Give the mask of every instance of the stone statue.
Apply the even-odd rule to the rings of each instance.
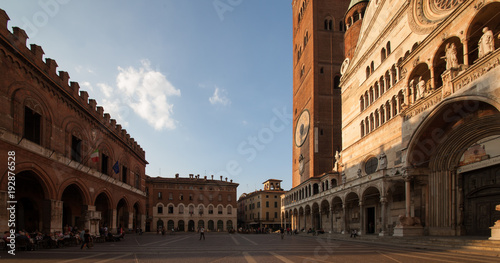
[[[452,68],[458,68],[458,64],[457,53],[456,47],[454,43],[448,43],[446,46],[445,53],[446,51],[446,56],[444,57],[446,61],[446,69],[448,70]]]
[[[494,50],[494,36],[492,31],[487,28],[489,27],[484,27],[482,33],[483,31],[483,34],[479,41],[478,46],[479,53],[478,58],[482,58],[483,57]]]
[[[346,177],[345,172],[342,172],[341,177],[342,175],[342,184],[345,184],[346,182]]]
[[[379,157],[379,169],[377,170],[382,170],[387,168],[387,158],[385,154],[386,153],[382,153]]]
[[[418,98],[423,98],[425,94],[426,89],[425,85],[425,81],[423,79],[421,75],[419,78],[419,81],[417,85],[418,89]]]
[[[419,218],[417,217],[408,217],[401,215],[400,214],[398,218],[399,220],[399,226],[421,226],[421,222]]]
[[[358,177],[362,177],[362,170],[360,169],[357,170],[357,175]]]

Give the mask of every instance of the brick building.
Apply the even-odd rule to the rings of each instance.
[[[147,177],[146,184],[148,195],[147,207],[148,213],[146,231],[155,231],[165,228],[169,231],[174,228],[177,231],[197,231],[201,226],[210,231],[227,231],[235,228],[237,220],[237,201],[236,196],[238,184],[221,177],[219,181],[211,177],[209,180],[207,177],[201,178],[192,174],[187,178],[180,177],[177,173],[175,178],[151,177]]]
[[[282,223],[281,212],[281,195],[286,192],[281,188],[280,184],[283,180],[269,179],[263,183],[265,189],[246,194],[242,194],[238,200],[238,218],[239,226],[245,229],[256,228],[265,228],[278,229]]]
[[[12,33],[7,29],[8,17],[4,10],[0,11],[0,158],[5,161],[0,162],[0,210],[5,211],[9,201],[15,201],[15,217],[17,230],[53,232],[62,230],[65,225],[89,228],[93,234],[97,232],[98,224],[106,224],[113,232],[120,226],[127,228],[144,227],[146,195],[145,190],[145,152],[129,134],[114,120],[84,91],[79,91],[79,85],[75,82],[68,83],[69,73],[62,71],[56,72],[57,64],[55,60],[48,58],[43,59],[44,52],[41,47],[33,44],[27,49],[26,42],[28,37],[23,29],[14,27]],[[8,215],[4,211],[0,215],[0,229],[7,230]],[[15,182],[14,197],[7,194],[8,182]],[[15,164],[7,166],[8,157],[15,157]],[[9,178],[8,172],[13,170],[16,178]],[[96,158],[91,160],[91,155]]]

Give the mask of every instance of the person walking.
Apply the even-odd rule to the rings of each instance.
[[[202,238],[202,236],[204,241],[205,239],[204,231],[205,231],[204,227],[201,227],[200,230],[200,241]]]
[[[87,249],[90,249],[91,236],[90,237],[89,230],[87,229],[85,229],[85,232],[83,236],[83,242],[81,246],[81,249],[83,249],[86,245]]]
[[[282,239],[284,239],[284,230],[282,226],[280,229],[281,240]]]

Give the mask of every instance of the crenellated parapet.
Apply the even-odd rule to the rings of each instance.
[[[97,105],[96,99],[89,99],[88,92],[80,90],[80,86],[78,82],[70,81],[70,76],[68,72],[64,71],[57,71],[58,64],[55,59],[47,58],[44,59],[44,52],[41,46],[32,43],[28,49],[27,44],[27,40],[29,37],[24,29],[17,27],[13,27],[11,33],[7,26],[10,19],[5,11],[0,8],[0,41],[5,41],[8,47],[15,53],[20,53],[19,57],[14,59],[27,60],[24,64],[31,65],[32,68],[25,70],[32,70],[37,71],[43,76],[42,78],[52,83],[51,86],[57,90],[54,94],[70,104],[77,104],[86,114],[89,119],[97,122],[99,126],[104,127],[124,144],[135,152],[140,158],[145,159],[145,152],[127,132],[121,125],[116,123],[116,120],[110,118],[109,114],[104,112],[104,108]]]

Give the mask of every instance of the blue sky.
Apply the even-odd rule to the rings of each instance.
[[[32,43],[42,46],[46,58],[54,58],[59,65],[58,70],[68,71],[71,81],[75,81],[125,128],[146,152],[147,165],[146,173],[151,176],[173,177],[177,173],[186,178],[190,173],[218,177],[222,175],[239,183],[238,196],[262,188],[262,183],[270,178],[283,180],[282,188],[291,189],[292,155],[292,9],[290,0],[189,0],[142,1],[94,0],[81,1],[71,0],[3,0],[0,5],[10,17],[8,27],[18,26],[26,30],[29,36],[28,45]]]

